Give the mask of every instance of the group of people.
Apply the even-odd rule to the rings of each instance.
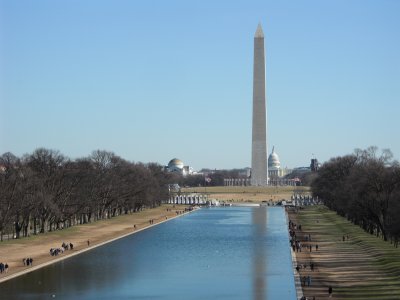
[[[301,230],[301,225],[298,225],[289,220],[289,226],[290,244],[292,249],[297,252],[301,252],[302,246],[301,242],[297,239],[296,232],[297,228],[299,230]]]
[[[311,253],[312,251],[313,246],[314,245],[310,244],[305,245],[300,242],[296,235],[296,231],[295,230],[297,229],[301,231],[301,225],[297,225],[290,220],[289,221],[289,225],[290,245],[294,252],[302,252],[302,248],[306,247]],[[311,235],[309,234],[304,237],[305,242],[311,242]],[[319,248],[318,244],[315,244],[315,249],[317,252]]]
[[[33,264],[33,260],[30,256],[30,258],[24,258],[22,259],[24,267],[25,266],[32,266]]]
[[[307,276],[302,276],[301,279],[301,284],[302,286],[306,286],[307,284],[308,288],[311,284],[311,276],[309,275]]]
[[[296,271],[299,272],[300,272],[301,269],[305,269],[306,271],[307,267],[307,264],[298,264],[296,267]],[[309,265],[311,271],[314,271],[314,265],[315,267],[314,263],[310,262]]]
[[[295,231],[301,231],[301,225],[296,224],[289,219],[289,226],[290,244],[293,252],[301,252],[304,247],[311,252],[313,247],[311,244],[312,239],[310,234],[302,236],[305,243],[306,241],[306,245],[303,245],[300,240],[297,236],[298,232]],[[314,262],[309,262],[309,264],[299,264],[296,266],[296,270],[299,275],[302,270],[306,271],[308,265],[310,270],[310,271],[314,272],[315,266]],[[300,277],[300,281],[302,286],[306,286],[311,287],[312,279],[311,275],[306,273],[306,274]],[[332,297],[333,290],[332,286],[328,286],[328,293],[329,297]],[[299,300],[304,300],[311,299],[304,296]],[[318,244],[315,244],[315,249],[317,252],[319,248]],[[347,239],[343,236],[343,242]],[[315,297],[311,298],[315,300]]]
[[[57,256],[61,253],[64,253],[64,251],[69,250],[73,250],[73,244],[71,243],[67,243],[63,242],[60,248],[51,248],[50,251],[50,255],[53,256]]]
[[[303,296],[299,299],[302,300],[307,300],[309,299],[305,296]],[[312,299],[312,300],[316,300],[315,297],[315,295]]]
[[[299,226],[290,220],[289,221],[289,226],[290,244],[293,251],[294,252],[302,252],[302,247],[307,247],[308,250],[309,248],[311,253],[312,249],[312,245],[311,244],[307,245],[303,245],[299,239],[298,240],[296,231],[297,230],[301,231],[301,227],[300,223]],[[308,275],[307,276],[303,276],[300,278],[302,287],[303,286],[310,286],[311,284],[311,277],[312,276]],[[296,270],[299,274],[301,269],[307,270],[307,264],[299,264],[296,266]],[[309,234],[304,236],[304,240],[307,242],[311,242],[311,235]],[[310,262],[309,265],[311,271],[314,271],[314,263]],[[316,250],[318,250],[318,245],[316,245]]]
[[[73,250],[73,244],[70,242],[69,244],[64,242],[62,244],[62,248],[64,248],[64,250],[70,250],[68,249]]]
[[[9,267],[7,263],[0,262],[0,274],[4,273],[2,272],[8,273],[8,271]]]

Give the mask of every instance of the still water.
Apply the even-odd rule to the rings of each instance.
[[[0,299],[172,299],[256,299],[296,299],[288,236],[284,210],[279,207],[222,207],[218,208],[205,208],[185,216],[170,221],[74,257],[0,284]]]

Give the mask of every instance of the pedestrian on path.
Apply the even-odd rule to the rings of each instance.
[[[310,286],[311,284],[311,277],[309,274],[307,277],[307,285]]]

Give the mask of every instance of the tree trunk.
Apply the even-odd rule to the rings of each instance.
[[[37,218],[35,217],[33,221],[33,230],[34,230],[33,234],[36,235],[37,235]]]
[[[15,222],[15,238],[18,239],[20,238],[20,234],[22,227],[22,226],[19,222]]]
[[[48,222],[46,218],[42,218],[40,226],[40,233],[45,233],[46,227],[47,229],[47,224]]]

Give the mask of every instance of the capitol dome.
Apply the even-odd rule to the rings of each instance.
[[[274,168],[279,169],[280,167],[280,163],[278,154],[274,151],[274,147],[273,146],[272,153],[269,155],[268,160],[268,168]]]
[[[171,160],[170,161],[168,164],[168,168],[171,170],[175,170],[177,169],[182,170],[184,166],[184,163],[179,159],[175,158]]]

